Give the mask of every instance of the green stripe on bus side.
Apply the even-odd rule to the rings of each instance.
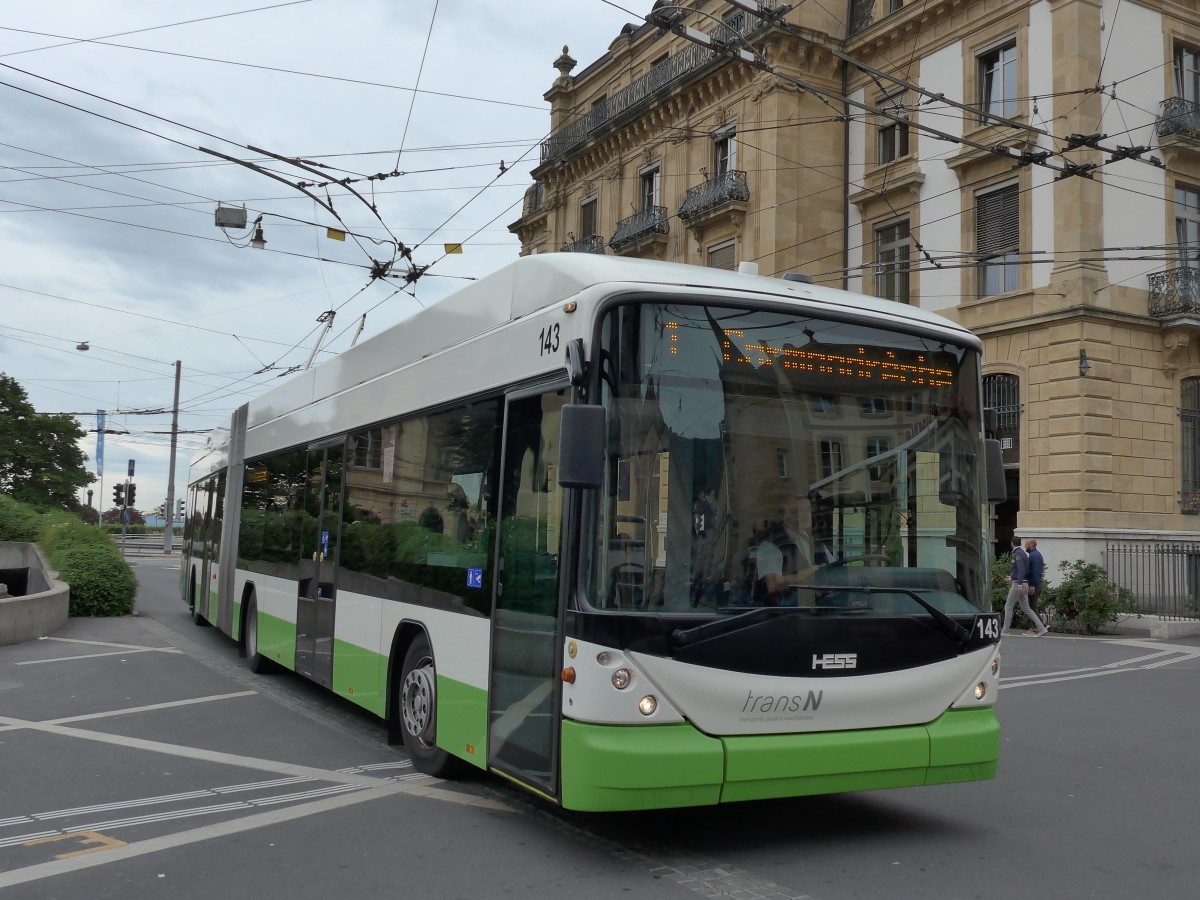
[[[374,651],[335,638],[333,661],[333,691],[382,718],[386,715],[386,685],[387,661],[385,657]]]
[[[440,748],[481,768],[487,768],[487,738],[488,706],[487,691],[438,674],[437,679],[438,700],[437,719],[437,743]]]
[[[723,744],[717,739],[704,735],[688,724],[629,726],[595,725],[565,719],[562,725],[561,800],[564,808],[583,811],[612,811],[709,805],[720,801],[724,761]]]
[[[258,615],[258,633],[257,637],[259,652],[264,657],[289,669],[295,670],[295,654],[296,632],[295,624],[286,620],[263,613],[260,608]]]
[[[719,739],[703,735],[688,724],[661,726],[604,726],[564,720],[562,750],[562,803],[565,808],[583,811],[612,811],[687,806],[989,779],[995,777],[999,748],[999,725],[993,708],[950,711],[926,726],[805,734],[732,736]]]

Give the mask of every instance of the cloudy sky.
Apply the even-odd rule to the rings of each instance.
[[[227,424],[232,410],[305,364],[318,337],[318,316],[337,310],[319,361],[348,347],[365,313],[364,338],[393,325],[516,257],[519,242],[504,227],[514,220],[550,116],[542,96],[557,74],[551,66],[566,44],[582,68],[602,54],[632,15],[603,0],[304,0],[294,3],[64,0],[56,4],[5,3],[0,29],[0,371],[20,381],[38,412],[74,412],[89,434],[84,446],[95,471],[97,409],[107,410],[103,493],[96,481],[94,505],[112,506],[112,486],[136,459],[137,506],[150,511],[166,498],[174,360],[182,363],[176,495],[181,495],[190,459],[212,427]],[[369,239],[395,239],[414,249],[413,262],[433,267],[414,286],[368,279],[370,259],[391,260],[392,247]],[[325,234],[335,217],[291,184],[346,179],[378,208],[378,216],[341,186],[311,187],[360,238],[337,243]],[[266,251],[248,248],[248,231],[221,231],[213,221],[217,205],[246,207],[251,222],[262,213]],[[250,148],[319,163],[323,176],[306,173]],[[626,0],[619,5],[644,15],[650,0]],[[219,158],[199,148],[254,163],[260,172]],[[443,244],[463,241],[463,255],[444,256]]]

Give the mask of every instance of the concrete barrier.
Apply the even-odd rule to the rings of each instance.
[[[58,580],[57,573],[51,569],[38,547],[29,543],[0,542],[0,570],[19,573],[13,581],[24,581],[21,595],[0,596],[0,645],[14,644],[43,637],[58,630],[68,621],[70,586]]]

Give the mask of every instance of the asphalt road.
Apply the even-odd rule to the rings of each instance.
[[[134,558],[140,581],[139,616],[116,620],[73,620],[52,638],[0,649],[0,897],[38,898],[391,897],[574,897],[1065,898],[1193,897],[1200,879],[1194,836],[1200,816],[1200,716],[1200,639],[1160,642],[1134,633],[1090,639],[1012,637],[1005,640],[1000,707],[1004,738],[999,777],[991,782],[737,805],[723,808],[598,816],[563,813],[491,776],[453,784],[415,774],[401,750],[387,746],[383,724],[292,675],[252,676],[222,634],[192,625],[177,594],[176,559]]]

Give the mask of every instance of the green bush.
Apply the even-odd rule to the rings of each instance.
[[[1060,562],[1059,568],[1063,573],[1060,583],[1046,590],[1045,603],[1052,608],[1055,629],[1085,634],[1095,634],[1105,625],[1117,622],[1121,614],[1133,611],[1132,594],[1124,588],[1114,584],[1109,580],[1105,569],[1097,564],[1076,560]]]
[[[43,522],[42,517],[31,507],[4,495],[0,495],[0,541],[6,541],[30,543],[36,541]]]
[[[122,616],[132,613],[137,584],[132,570],[115,547],[108,548],[92,543],[83,543],[73,546],[64,546],[52,558],[51,563],[57,570],[61,579],[71,586],[69,616]]]
[[[133,572],[110,535],[71,516],[53,516],[43,529],[41,543],[51,565],[71,588],[69,616],[116,616],[132,613],[137,586]]]

